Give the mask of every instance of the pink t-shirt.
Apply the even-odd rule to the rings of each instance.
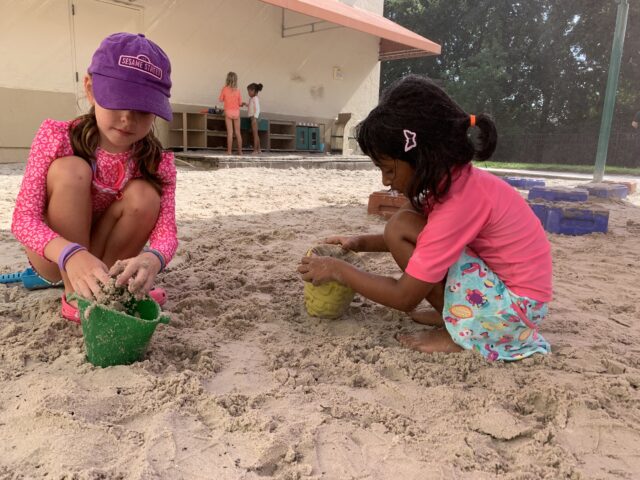
[[[220,94],[219,100],[223,102],[225,115],[232,116],[239,116],[239,110],[242,103],[241,93],[240,93],[239,89],[235,89],[228,86],[224,86]]]
[[[552,299],[552,270],[551,247],[540,222],[526,202],[516,190],[503,180],[489,173],[468,165],[453,174],[451,189],[440,203],[436,203],[428,215],[428,222],[418,237],[416,247],[406,269],[407,274],[423,282],[436,283],[442,280],[467,246],[471,248],[506,285],[514,294],[545,302]]]
[[[59,235],[44,222],[47,198],[47,173],[50,166],[57,158],[73,155],[69,133],[71,122],[64,122],[48,119],[43,122],[34,139],[13,214],[12,231],[18,240],[24,245],[42,256],[46,245]],[[93,218],[97,218],[115,201],[118,194],[130,180],[142,176],[130,158],[130,152],[113,154],[98,148],[96,155],[91,195],[92,199]],[[157,174],[164,184],[159,215],[155,226],[150,235],[149,242],[151,247],[161,252],[168,264],[175,253],[178,244],[175,211],[176,171],[173,152],[163,152],[162,159],[158,167]]]

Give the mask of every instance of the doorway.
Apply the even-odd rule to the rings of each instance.
[[[76,103],[78,114],[86,113],[89,109],[89,104],[84,93],[83,80],[91,61],[93,54],[103,39],[113,33],[121,32],[140,33],[143,27],[143,10],[140,6],[124,4],[106,0],[71,0],[72,32],[74,55]]]

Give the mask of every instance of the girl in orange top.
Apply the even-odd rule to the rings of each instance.
[[[241,93],[237,87],[237,74],[234,72],[229,72],[226,78],[225,85],[222,90],[219,97],[219,101],[223,102],[224,106],[225,123],[227,132],[227,154],[232,154],[233,136],[235,130],[238,148],[238,154],[242,156],[242,140],[240,128],[240,107],[242,103]]]

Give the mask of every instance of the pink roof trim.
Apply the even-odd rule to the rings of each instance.
[[[337,0],[260,0],[266,3],[292,11],[346,27],[382,38],[401,45],[426,52],[426,54],[437,55],[441,53],[441,46],[375,13],[347,5]]]

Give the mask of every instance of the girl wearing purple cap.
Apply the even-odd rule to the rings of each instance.
[[[149,294],[160,303],[164,303],[164,290],[151,290],[156,276],[172,258],[177,248],[177,233],[175,219],[175,198],[176,172],[173,153],[165,152],[152,130],[156,115],[168,121],[172,116],[169,100],[171,84],[169,59],[162,49],[142,35],[119,33],[105,38],[95,53],[84,81],[85,92],[92,106],[89,113],[67,122],[44,120],[33,142],[13,217],[12,232],[24,246],[31,266],[50,285],[64,284],[65,292],[62,297],[62,316],[79,323],[78,308],[67,301],[67,295],[74,291],[86,299],[100,294],[101,286],[115,276],[117,285],[128,284],[132,293]]]

